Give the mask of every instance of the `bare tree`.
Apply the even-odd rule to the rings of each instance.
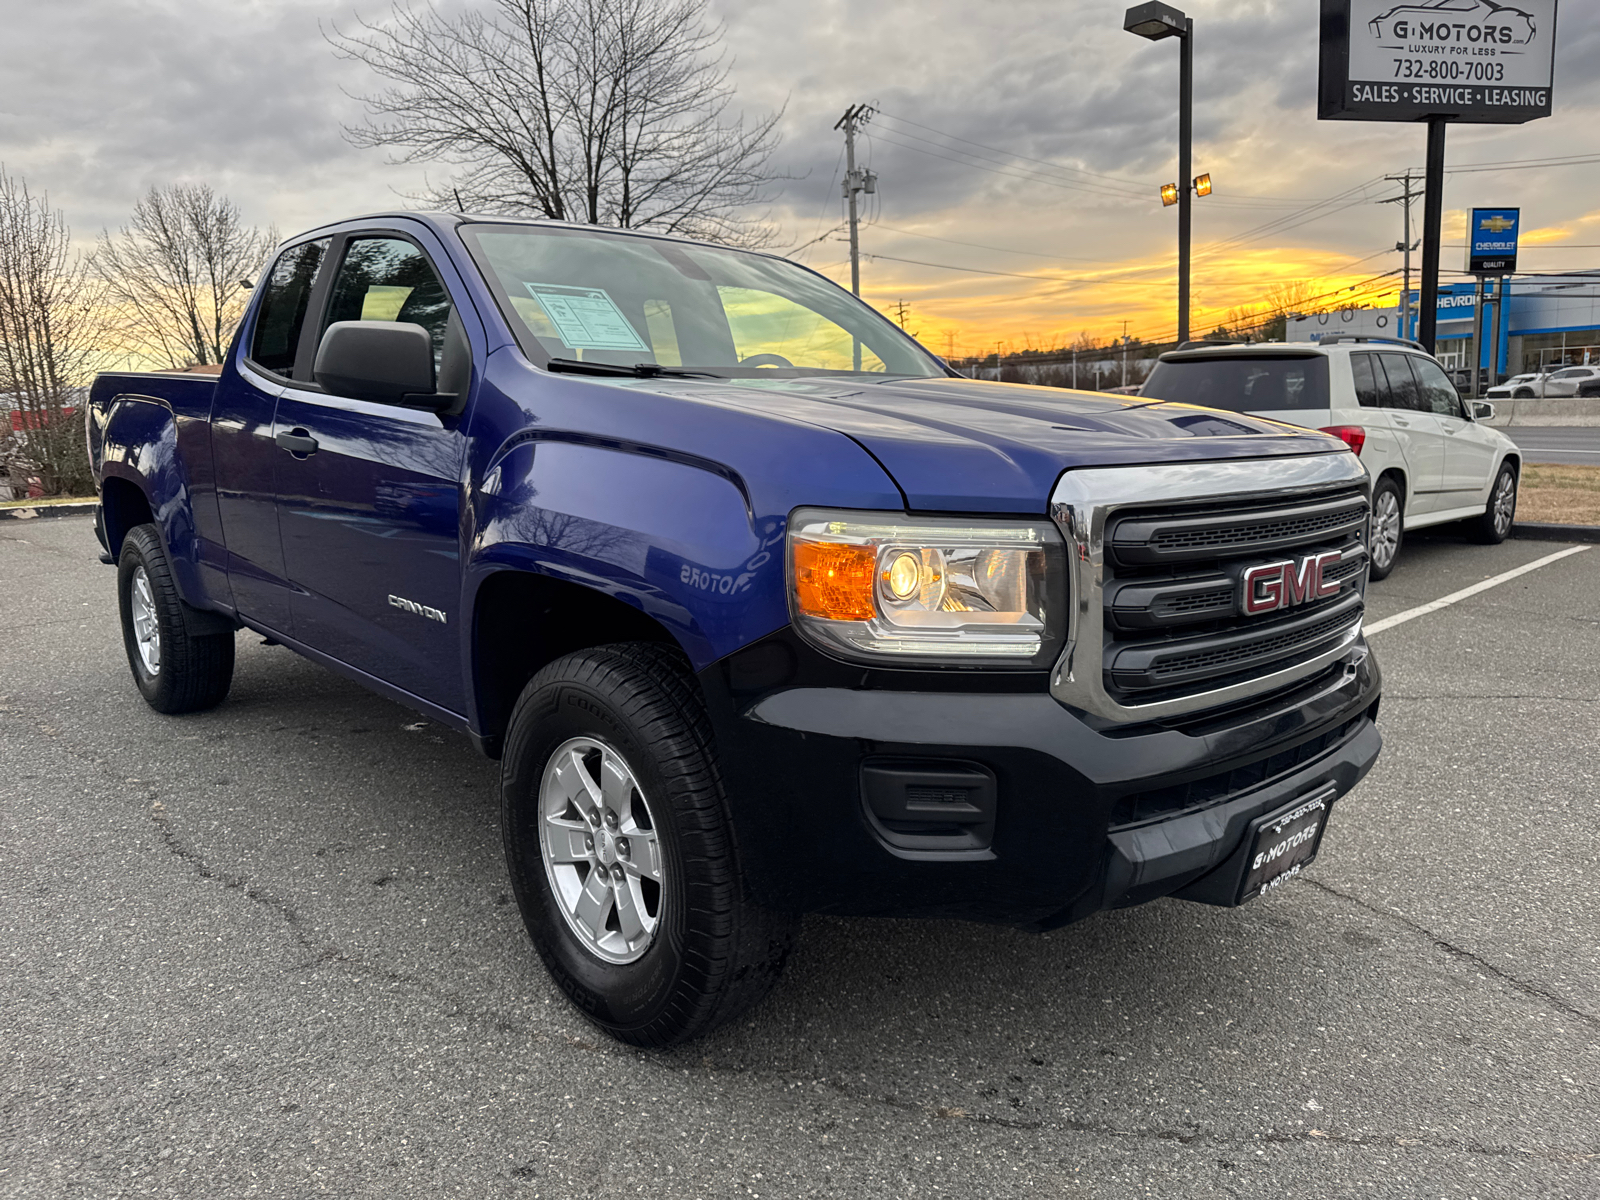
[[[350,35],[334,29],[329,40],[342,57],[362,62],[391,85],[364,98],[373,119],[345,132],[356,145],[395,149],[401,162],[441,162],[457,169],[447,183],[421,198],[440,206],[671,232],[744,245],[765,239],[761,221],[750,212],[778,176],[771,168],[781,110],[750,120],[729,112],[734,97],[721,47],[723,28],[704,19],[704,0],[489,0],[488,8],[452,15],[397,3],[381,25],[364,22]]]
[[[115,236],[103,231],[91,260],[119,317],[122,351],[173,368],[220,361],[245,310],[250,290],[241,285],[253,277],[277,239],[275,232],[246,225],[236,205],[206,185],[154,186],[136,205],[129,223]]]
[[[84,494],[93,489],[85,447],[81,395],[100,349],[96,286],[82,259],[72,254],[70,231],[60,211],[51,209],[46,196],[33,197],[24,181],[0,169],[0,389],[14,406],[8,417],[6,456],[10,472],[38,479],[43,494]]]

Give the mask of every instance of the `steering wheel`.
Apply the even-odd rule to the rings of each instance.
[[[740,366],[759,367],[767,366],[780,367],[793,367],[792,362],[780,355],[772,353],[759,353],[745,358],[740,361]]]

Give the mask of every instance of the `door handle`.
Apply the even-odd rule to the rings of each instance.
[[[320,446],[318,442],[305,428],[297,427],[291,431],[279,432],[273,438],[279,447],[298,457],[304,457],[316,452]]]

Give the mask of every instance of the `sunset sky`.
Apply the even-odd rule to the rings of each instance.
[[[1077,0],[810,2],[715,0],[710,9],[724,20],[739,105],[753,112],[787,105],[770,213],[780,251],[823,237],[793,257],[848,283],[840,192],[842,137],[831,128],[849,103],[878,107],[860,150],[880,179],[863,238],[863,292],[874,305],[909,304],[908,327],[940,354],[1063,344],[1079,335],[1172,336],[1176,209],[1162,209],[1156,189],[1175,177],[1177,42],[1149,43],[1121,30],[1123,4]],[[120,222],[150,184],[206,181],[238,202],[251,220],[287,233],[331,218],[404,205],[396,194],[418,185],[422,173],[346,143],[340,125],[360,119],[365,70],[334,58],[317,24],[383,14],[388,5],[265,0],[60,0],[13,10],[0,72],[0,161],[63,209],[80,242]],[[1374,303],[1399,263],[1400,206],[1376,203],[1398,190],[1381,177],[1422,165],[1423,127],[1315,120],[1317,0],[1198,0],[1182,6],[1196,21],[1196,172],[1211,172],[1217,192],[1195,202],[1195,332],[1208,330],[1233,307],[1257,303],[1272,284],[1305,281],[1317,295],[1356,285],[1359,302]],[[1444,266],[1457,269],[1467,206],[1521,205],[1525,269],[1600,269],[1600,3],[1564,0],[1560,9],[1554,117],[1522,126],[1461,126],[1449,134]],[[1580,154],[1594,161],[1556,167],[1466,168]]]

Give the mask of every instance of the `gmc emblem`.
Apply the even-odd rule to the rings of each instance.
[[[1252,566],[1244,571],[1241,580],[1240,611],[1246,615],[1261,615],[1335,595],[1340,590],[1341,582],[1327,578],[1328,571],[1342,561],[1342,552],[1333,550],[1302,558],[1297,561],[1282,561]]]

